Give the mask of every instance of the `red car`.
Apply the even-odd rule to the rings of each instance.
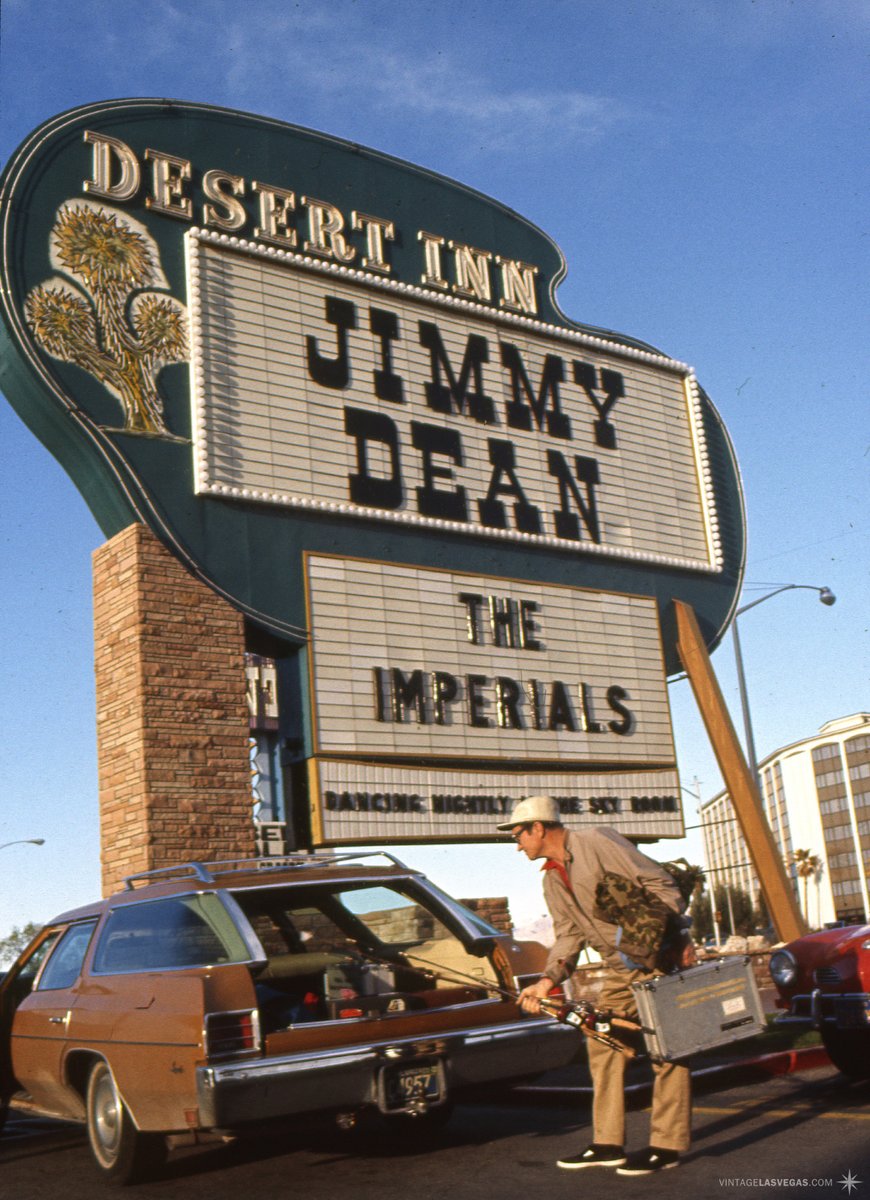
[[[770,973],[779,993],[776,1006],[788,1010],[776,1021],[808,1024],[818,1028],[832,1062],[845,1074],[856,1079],[870,1078],[870,925],[828,929],[799,938],[773,953],[770,962]]]

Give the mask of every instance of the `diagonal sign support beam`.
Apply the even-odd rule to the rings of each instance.
[[[785,872],[781,858],[764,815],[758,786],[748,766],[722,695],[693,609],[683,601],[674,600],[677,625],[677,652],[688,677],[752,861],[759,879],[767,908],[779,939],[789,941],[806,934],[808,930]]]

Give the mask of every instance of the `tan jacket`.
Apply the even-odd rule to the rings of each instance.
[[[554,983],[560,983],[572,973],[580,950],[587,946],[598,952],[604,962],[616,970],[627,970],[616,947],[617,927],[594,917],[595,889],[604,872],[612,872],[627,877],[659,898],[674,912],[681,913],[685,906],[673,878],[658,864],[640,852],[624,836],[607,827],[566,833],[565,848],[568,856],[564,865],[572,890],[567,889],[558,869],[544,869],[544,896],[554,922],[555,942],[548,957],[544,972]]]

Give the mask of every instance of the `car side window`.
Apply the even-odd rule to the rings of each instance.
[[[96,920],[72,926],[66,930],[52,952],[38,980],[36,991],[57,990],[71,987],[79,977],[90,940],[96,924]]]
[[[184,968],[250,960],[250,952],[218,897],[210,893],[120,906],[111,912],[100,936],[92,968],[95,975]]]

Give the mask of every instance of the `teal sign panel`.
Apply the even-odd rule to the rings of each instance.
[[[306,552],[653,598],[658,607],[667,673],[678,671],[671,600],[692,604],[711,649],[727,627],[740,587],[746,541],[739,474],[724,424],[690,368],[639,340],[566,319],[554,297],[566,263],[548,235],[497,201],[429,171],[345,141],[273,120],[194,103],[133,98],[84,106],[47,121],[13,154],[0,182],[1,386],[9,402],[72,476],[107,537],[141,520],[192,570],[260,626],[291,642],[305,642],[309,626],[302,564]]]

